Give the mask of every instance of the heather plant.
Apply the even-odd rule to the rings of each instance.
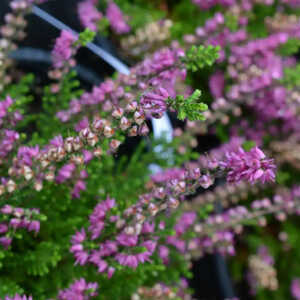
[[[247,276],[252,293],[263,299],[265,288],[281,295],[291,293],[297,299],[300,291],[296,266],[289,282],[284,281],[284,265],[276,271],[279,248],[285,243],[285,251],[293,251],[297,257],[297,238],[289,239],[296,232],[297,218],[292,216],[299,214],[299,126],[299,98],[298,65],[294,56],[299,48],[299,18],[297,13],[298,1],[243,1],[180,1],[175,5],[160,4],[165,13],[158,12],[155,6],[145,1],[81,1],[78,6],[79,19],[84,28],[80,35],[64,29],[55,41],[48,84],[40,86],[34,75],[26,74],[21,79],[9,55],[18,45],[16,41],[25,37],[26,17],[35,5],[45,1],[14,0],[1,28],[1,70],[2,86],[0,106],[1,134],[0,151],[1,173],[0,196],[0,299],[193,299],[185,278],[190,278],[192,261],[209,253],[220,253],[225,256],[231,256],[235,278],[241,278],[243,264],[248,264]],[[74,72],[77,51],[91,42],[97,32],[103,32],[114,41],[126,58],[133,63],[129,74],[118,73],[86,91]],[[176,116],[181,127],[174,130],[172,139],[153,139],[149,122],[164,118],[167,113]],[[197,147],[206,133],[215,134],[221,142],[220,146],[205,153],[197,153]],[[131,155],[123,153],[129,140],[142,136]],[[249,244],[247,261],[239,258],[239,241]],[[283,222],[269,232],[260,228],[275,221]],[[281,239],[264,246],[262,239],[272,240],[277,233]],[[32,110],[36,100],[43,103],[38,111]],[[163,34],[151,40],[153,30]],[[221,203],[223,212],[214,208]],[[150,165],[159,167],[154,173]],[[183,15],[200,17],[186,19]],[[223,183],[214,189],[215,182]],[[169,19],[160,21],[167,14]]]

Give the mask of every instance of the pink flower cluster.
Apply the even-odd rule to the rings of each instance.
[[[83,26],[93,31],[97,31],[97,23],[102,17],[102,13],[98,11],[98,10],[95,5],[96,5],[97,1],[93,0],[87,0],[80,2],[78,5],[78,12],[80,20]]]
[[[140,232],[144,234],[140,242],[138,235],[125,229],[124,230],[125,221],[118,216],[112,215],[111,211],[114,206],[115,208],[115,200],[113,199],[107,198],[107,200],[103,201],[96,206],[90,217],[90,225],[88,229],[88,236],[84,229],[77,233],[72,237],[70,250],[74,255],[76,259],[76,264],[84,265],[88,263],[95,265],[100,273],[107,272],[108,277],[110,278],[116,270],[114,266],[117,261],[121,265],[135,269],[139,264],[148,261],[150,257],[153,253],[156,247],[156,242],[147,238],[147,234],[153,232],[154,228],[145,223]],[[111,236],[104,241],[101,234],[110,226],[117,228],[119,232],[115,237]],[[90,239],[97,246],[90,249],[85,247],[85,242],[90,235]],[[145,249],[136,253],[137,247]],[[93,249],[98,247],[98,250]]]
[[[60,37],[56,39],[55,45],[53,50],[52,53],[53,64],[55,68],[62,68],[65,63],[71,58],[74,50],[73,47],[74,43],[77,39],[71,32],[64,30],[61,33]]]
[[[86,0],[78,3],[78,12],[79,18],[83,26],[88,28],[93,31],[97,31],[97,23],[103,18],[103,14],[96,8],[97,1],[93,0]],[[130,27],[127,23],[123,14],[119,7],[111,0],[109,0],[107,6],[105,14],[108,20],[113,31],[118,34],[125,34],[130,31]]]
[[[180,179],[184,177],[185,171],[184,169],[176,168],[170,168],[163,171],[157,173],[151,176],[151,180],[155,183],[158,184],[164,182],[168,182],[172,180]]]
[[[110,22],[110,24],[113,30],[118,34],[122,34],[127,33],[130,31],[130,27],[126,22],[124,19],[124,17],[120,9],[113,1],[109,0],[106,12],[106,16]]]
[[[265,155],[258,147],[253,147],[248,153],[241,148],[239,148],[238,152],[230,152],[226,153],[226,161],[221,162],[221,166],[229,170],[227,174],[227,182],[239,182],[243,180],[253,183],[259,179],[262,183],[269,181],[275,181],[275,174],[274,172],[276,168],[272,159],[267,159]]]
[[[294,299],[299,300],[300,300],[300,279],[298,278],[294,278],[292,281],[290,288],[291,292],[291,296],[292,295]]]
[[[167,90],[161,87],[154,91],[147,92],[143,95],[142,95],[140,103],[143,109],[154,117],[160,118],[162,115],[167,109],[167,104],[166,102],[169,96]]]
[[[74,99],[71,101],[68,109],[59,112],[55,115],[63,122],[72,121],[73,117],[82,115],[86,117],[86,112],[93,108],[94,114],[98,111],[112,112],[112,117],[121,118],[121,129],[125,130],[130,127],[132,121],[123,115],[124,110],[128,110],[137,111],[134,117],[134,121],[140,122],[147,111],[159,118],[167,108],[166,100],[169,96],[172,97],[176,95],[176,82],[179,78],[184,79],[186,72],[180,64],[180,59],[184,54],[180,48],[173,47],[169,49],[164,49],[157,52],[151,57],[147,58],[142,62],[133,68],[129,76],[120,74],[116,80],[106,80],[98,86],[95,86],[90,93],[86,92],[78,99]],[[83,129],[87,124],[87,118],[85,117],[75,126],[76,130]],[[140,130],[141,134],[146,134],[145,125],[141,123]],[[133,92],[125,92],[125,86],[130,86]],[[141,90],[143,93],[139,104],[137,103]]]
[[[14,233],[17,229],[23,228],[29,231],[33,231],[36,233],[38,233],[40,229],[40,221],[36,220],[40,213],[38,209],[30,209],[16,208],[9,205],[4,205],[0,210],[1,216],[3,220],[0,221],[0,243],[4,248],[8,248],[11,244]]]
[[[59,292],[58,296],[58,300],[88,300],[98,295],[97,291],[98,287],[98,283],[87,283],[84,278],[80,278],[80,279],[76,281],[68,288],[64,290]]]

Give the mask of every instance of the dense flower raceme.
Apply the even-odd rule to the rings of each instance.
[[[87,105],[101,103],[106,97],[115,95],[117,99],[124,96],[125,102],[122,107],[116,104],[112,109],[112,120],[100,119],[96,114],[90,125],[86,118],[78,123],[76,128],[79,132],[78,136],[65,138],[56,137],[48,145],[41,149],[37,147],[20,147],[17,156],[9,172],[10,178],[5,181],[6,191],[14,192],[22,181],[33,182],[36,190],[42,190],[44,180],[51,181],[55,178],[58,183],[70,179],[73,186],[73,195],[78,197],[80,191],[85,189],[84,179],[88,176],[86,172],[80,170],[74,166],[81,166],[88,162],[95,156],[101,156],[104,150],[108,154],[116,151],[121,144],[120,140],[113,137],[121,133],[129,136],[146,135],[149,131],[145,121],[145,116],[148,111],[149,101],[156,101],[155,97],[165,97],[175,93],[174,88],[177,77],[185,75],[185,70],[179,70],[180,59],[184,54],[179,48],[161,50],[134,68],[131,75],[119,75],[117,82],[107,81],[101,84],[99,88],[94,88],[93,94],[86,94],[82,96],[82,102]],[[138,104],[135,100],[134,93],[125,94],[122,85],[128,85],[136,89],[136,93],[150,86],[161,94],[157,96],[153,91],[150,95],[146,90],[144,96],[148,95],[151,100],[147,101],[147,108],[144,103]],[[80,106],[77,100],[76,111],[72,109],[57,114],[61,116],[80,112]],[[109,140],[109,150],[98,147],[104,139]],[[56,166],[57,162],[66,162],[59,172]],[[153,105],[157,108],[157,104],[150,104],[149,110],[153,112]],[[64,31],[60,38],[64,38]],[[160,113],[166,109],[165,105]]]
[[[108,3],[106,12],[106,16],[110,22],[110,24],[113,30],[118,34],[122,34],[127,33],[130,31],[130,27],[126,22],[124,18],[123,14],[120,9],[113,1],[109,0]]]
[[[40,229],[40,220],[44,220],[45,216],[40,215],[39,209],[25,209],[17,207],[12,206],[7,204],[3,206],[0,210],[0,243],[3,247],[7,249],[10,245],[14,236],[15,232],[19,229],[25,229],[30,232],[38,233]]]
[[[57,117],[63,122],[70,121],[73,117],[81,114],[85,115],[90,109],[102,111],[111,112],[117,107],[122,112],[126,105],[137,106],[138,98],[142,91],[141,105],[136,109],[151,113],[154,111],[160,115],[167,109],[166,100],[169,97],[176,97],[176,92],[175,85],[178,79],[184,80],[186,72],[183,65],[180,63],[180,59],[184,54],[181,49],[177,48],[169,48],[158,51],[151,57],[146,59],[131,69],[131,73],[129,76],[120,74],[116,80],[107,80],[99,85],[94,87],[90,93],[86,92],[78,99],[74,99],[71,101],[68,109],[57,113]],[[123,118],[124,127],[128,123],[126,118]],[[128,86],[131,88],[129,92],[125,92]],[[154,98],[149,96],[157,95]]]
[[[56,39],[55,45],[53,50],[52,52],[52,56],[54,67],[59,68],[61,68],[65,62],[66,62],[71,58],[72,54],[72,48],[73,44],[76,40],[76,37],[71,33],[67,31],[63,30],[61,33],[60,37]]]
[[[20,136],[19,134],[14,128],[18,122],[22,120],[23,117],[18,110],[10,111],[11,107],[15,101],[8,95],[4,101],[0,101],[0,126],[1,130],[0,137],[0,160],[3,165],[3,161],[14,148],[16,146],[16,142],[19,140]]]
[[[274,215],[280,221],[286,220],[287,214],[295,214],[299,215],[300,199],[299,187],[295,186],[291,191],[279,191],[274,195],[273,199],[265,198],[261,200],[255,200],[251,205],[251,209],[244,206],[238,206],[230,208],[221,213],[209,215],[205,220],[200,222],[195,216],[194,212],[190,210],[193,205],[186,205],[187,212],[183,214],[182,218],[178,220],[178,225],[175,226],[176,235],[169,238],[177,249],[183,251],[187,251],[193,256],[197,257],[202,256],[206,253],[220,252],[222,254],[235,255],[234,240],[234,236],[243,232],[243,226],[246,226],[250,220],[255,221],[261,226],[266,226],[267,222],[265,217],[270,214]],[[186,231],[192,231],[194,234],[192,239],[185,239],[183,233]]]
[[[274,172],[275,166],[272,159],[267,159],[264,153],[257,147],[250,149],[250,152],[246,152],[240,147],[238,153],[232,152],[226,154],[227,158],[227,161],[221,163],[222,166],[231,170],[228,174],[227,177],[228,182],[238,182],[241,180],[245,180],[252,183],[259,179],[262,183],[275,180],[275,174]]]
[[[115,199],[108,199],[97,205],[90,217],[90,225],[88,229],[88,233],[83,229],[75,234],[72,238],[72,246],[70,250],[74,255],[78,264],[83,265],[89,263],[95,265],[100,273],[106,272],[109,278],[114,274],[116,265],[119,264],[125,266],[130,267],[135,269],[139,264],[149,260],[156,247],[156,242],[149,234],[155,229],[146,225],[140,230],[144,233],[143,239],[139,239],[138,234],[126,233],[126,230],[120,230],[125,224],[125,220],[123,220],[119,217],[112,214],[111,210],[115,207]],[[102,231],[105,231],[109,224],[111,226],[120,232],[116,235],[114,239],[107,239],[97,244],[97,239],[101,239]],[[84,247],[84,243],[91,240],[95,246],[90,249]]]
[[[76,259],[76,263],[83,265],[87,263],[91,263],[96,265],[99,272],[106,272],[110,278],[115,270],[115,262],[128,267],[135,268],[141,263],[149,260],[156,247],[155,235],[147,238],[148,234],[154,232],[155,227],[149,223],[159,212],[170,208],[174,208],[178,207],[179,203],[178,199],[183,200],[184,196],[193,192],[200,186],[206,189],[214,183],[214,174],[205,173],[203,175],[198,168],[187,171],[167,171],[167,175],[159,174],[152,177],[152,181],[163,178],[152,190],[152,192],[142,195],[137,203],[125,210],[122,217],[110,214],[110,212],[115,206],[115,200],[109,198],[97,205],[90,217],[90,225],[88,229],[88,235],[84,229],[75,234],[72,239],[72,243],[71,252],[73,252]],[[175,228],[176,235],[181,236],[185,229],[193,223],[196,217],[196,213],[187,213]],[[101,234],[108,224],[117,230],[114,239],[101,241]],[[168,238],[167,243],[177,247],[178,250],[184,251],[184,242],[180,241],[178,236]],[[90,239],[93,241],[99,238],[100,240],[99,250],[87,249],[84,247],[85,241]],[[136,253],[135,247],[144,247],[146,250]],[[125,253],[121,251],[122,247],[127,247]],[[167,251],[166,254],[160,254],[167,260]],[[161,247],[159,251],[165,251]]]
[[[59,93],[60,89],[62,82],[61,82],[64,77],[70,70],[70,69],[76,65],[75,56],[80,46],[78,42],[77,44],[78,38],[68,31],[63,30],[58,38],[56,39],[54,47],[52,51],[52,61],[53,69],[48,72],[48,77],[57,82],[52,84],[51,89],[52,93]]]

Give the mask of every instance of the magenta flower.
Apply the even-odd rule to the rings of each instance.
[[[56,181],[59,183],[65,182],[66,180],[70,179],[72,175],[76,168],[75,164],[71,163],[70,164],[66,164],[60,169],[56,178]]]
[[[167,169],[161,172],[159,172],[151,176],[151,179],[156,183],[168,182],[174,179],[178,179],[179,180],[184,178],[185,169],[175,168],[169,168],[171,169]]]
[[[291,287],[290,286],[291,293],[294,298],[294,299],[299,300],[300,300],[300,279],[298,278],[296,278],[292,280]]]
[[[80,279],[74,282],[69,288],[59,292],[58,299],[59,300],[76,300],[74,299],[83,300],[87,300],[97,295],[98,284],[96,283],[87,283],[84,278],[80,278]]]
[[[138,266],[138,260],[136,256],[134,255],[129,255],[122,253],[115,255],[116,260],[117,260],[121,265],[130,267],[134,269]]]
[[[56,39],[55,45],[53,50],[52,52],[52,56],[54,67],[59,68],[61,68],[64,64],[67,61],[71,58],[72,54],[72,46],[75,41],[76,41],[76,37],[71,33],[67,31],[63,30],[61,33],[60,37]]]
[[[148,92],[144,94],[141,98],[140,104],[141,104],[143,109],[151,114],[155,116],[159,115],[160,117],[167,109],[167,105],[166,100],[168,99],[169,95],[168,91],[161,87],[156,90],[152,92]]]
[[[134,235],[129,235],[124,233],[120,233],[116,238],[116,239],[120,245],[128,247],[136,246],[138,241],[138,237]]]
[[[219,71],[217,71],[210,77],[209,82],[209,86],[211,93],[216,99],[219,98],[223,97],[224,88],[225,84],[225,80],[223,72]]]
[[[276,167],[274,163],[273,159],[267,159],[264,153],[257,147],[250,149],[250,152],[246,152],[241,148],[239,148],[238,152],[234,152],[226,153],[226,160],[220,163],[221,166],[228,169],[227,178],[228,182],[238,182],[242,180],[245,180],[253,183],[258,180],[263,183],[269,181],[275,181],[275,174],[274,172]]]
[[[128,33],[130,30],[130,26],[125,22],[124,17],[120,9],[113,1],[109,1],[106,12],[106,16],[110,22],[110,24],[112,28],[117,34],[121,34]]]
[[[93,31],[97,31],[97,24],[99,20],[103,17],[101,13],[97,9],[94,0],[85,0],[87,1],[83,1],[78,4],[78,13],[80,21],[84,27],[88,28]]]

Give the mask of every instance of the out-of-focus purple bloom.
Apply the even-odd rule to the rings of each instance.
[[[75,164],[72,163],[64,165],[61,169],[60,169],[56,178],[57,182],[60,183],[64,182],[69,179],[70,179],[72,175],[76,168]]]
[[[159,172],[151,176],[151,179],[156,183],[168,182],[172,180],[177,179],[179,180],[183,178],[184,176],[185,171],[183,169],[175,168],[169,168],[171,169],[167,169],[161,172]]]
[[[106,12],[106,16],[110,22],[110,24],[112,28],[117,34],[121,34],[128,33],[130,30],[130,26],[126,23],[123,15],[120,9],[113,1],[109,1]]]
[[[64,29],[61,33],[60,37],[57,38],[55,44],[54,48],[52,52],[52,56],[54,67],[59,68],[61,68],[64,64],[66,62],[71,58],[72,54],[72,46],[75,41],[76,41],[76,37],[71,33],[65,30]]]
[[[59,300],[76,300],[74,299],[83,300],[87,300],[97,295],[98,284],[96,283],[87,283],[84,278],[80,278],[80,279],[74,282],[69,288],[59,292],[58,299]]]
[[[298,278],[294,278],[296,279],[293,279],[290,287],[291,293],[294,298],[294,299],[299,300],[300,300],[300,279]]]
[[[212,94],[215,98],[219,98],[223,97],[224,88],[225,84],[225,81],[223,72],[219,71],[217,71],[210,77],[209,82],[209,87]]]
[[[96,4],[94,0],[87,0],[80,2],[78,5],[78,13],[80,21],[84,27],[88,28],[93,31],[97,31],[97,24],[102,17],[103,17],[96,7]]]

